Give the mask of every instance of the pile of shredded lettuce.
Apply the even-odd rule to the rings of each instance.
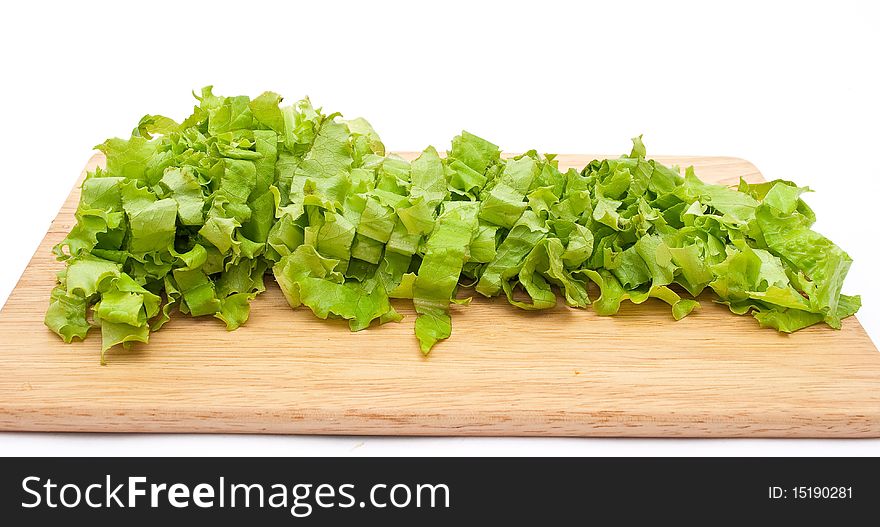
[[[64,262],[44,322],[68,343],[98,325],[102,335],[102,356],[115,345],[145,341],[168,321],[174,309],[193,316],[214,315],[232,331],[248,319],[250,302],[265,289],[264,276],[271,272],[292,307],[307,306],[316,316],[346,318],[353,332],[400,318],[389,299],[412,299],[416,312],[415,333],[423,353],[451,334],[450,303],[463,303],[456,294],[460,286],[489,297],[504,294],[513,306],[531,311],[555,306],[558,291],[568,306],[594,309],[600,315],[615,314],[624,300],[639,304],[653,297],[668,303],[677,321],[699,306],[694,298],[709,287],[736,314],[752,313],[760,324],[788,333],[822,321],[835,329],[861,306],[859,297],[840,294],[852,259],[831,241],[810,229],[816,217],[800,196],[809,189],[781,180],[730,188],[701,182],[689,167],[684,174],[648,159],[640,137],[634,139],[631,154],[615,159],[595,160],[581,170],[560,171],[554,156],[531,152],[505,159],[496,145],[465,131],[454,139],[445,157],[429,146],[412,162],[388,153],[368,121],[326,114],[305,99],[286,106],[279,95],[220,97],[205,87],[192,114],[180,123],[158,114],[143,117],[128,139],[113,138],[96,147],[106,155],[106,167],[86,174],[74,226],[53,253]]]

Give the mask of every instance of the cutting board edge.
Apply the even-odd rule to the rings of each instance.
[[[410,436],[554,437],[729,438],[880,438],[880,412],[868,415],[829,414],[817,412],[812,416],[793,418],[787,413],[762,414],[762,419],[753,419],[743,414],[719,412],[669,415],[664,418],[631,412],[474,412],[455,414],[379,413],[317,409],[290,409],[192,410],[183,409],[170,413],[165,409],[136,409],[96,411],[78,408],[68,408],[70,413],[58,412],[58,408],[8,407],[0,411],[0,431],[94,433],[225,433],[232,434]]]

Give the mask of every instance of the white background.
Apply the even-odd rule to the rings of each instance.
[[[5,301],[95,145],[109,136],[126,136],[145,112],[184,118],[193,107],[190,91],[212,83],[219,94],[251,94],[271,89],[293,99],[307,94],[323,108],[369,119],[391,150],[414,150],[432,144],[443,147],[462,127],[487,137],[509,151],[527,150],[619,154],[629,150],[629,138],[644,132],[649,154],[729,155],[750,159],[769,178],[789,178],[818,191],[807,198],[820,217],[816,228],[847,250],[855,260],[844,292],[863,294],[864,307],[858,316],[876,343],[880,337],[878,255],[880,101],[878,3],[862,2],[606,2],[587,6],[577,2],[410,2],[294,3],[152,1],[148,2],[52,3],[33,1],[8,3],[0,20],[0,182],[0,301]],[[879,440],[862,441],[388,438],[225,436],[125,436],[0,433],[0,454],[17,455],[177,455],[520,455],[879,455]]]

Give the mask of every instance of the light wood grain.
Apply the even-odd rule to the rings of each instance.
[[[41,324],[58,264],[49,250],[71,228],[78,192],[74,189],[0,315],[0,430],[52,431],[301,433],[440,435],[669,436],[680,437],[880,437],[880,356],[855,317],[845,321],[841,332],[818,326],[788,336],[759,328],[751,317],[737,317],[704,297],[702,311],[675,323],[664,303],[626,304],[617,317],[598,317],[591,311],[558,307],[547,312],[525,313],[499,300],[476,298],[469,307],[453,307],[453,337],[437,346],[427,360],[420,355],[412,330],[414,311],[405,301],[394,304],[406,320],[351,334],[344,323],[318,320],[306,309],[290,310],[274,282],[253,304],[250,321],[230,334],[218,320],[177,317],[145,345],[109,353],[109,366],[99,366],[99,334],[67,346]],[[756,182],[762,177],[752,164],[736,158],[677,157],[658,160],[693,166],[704,180],[735,184],[740,176]],[[583,166],[592,156],[562,155],[561,166]]]

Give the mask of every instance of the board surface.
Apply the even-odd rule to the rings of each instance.
[[[753,318],[736,316],[704,296],[701,310],[675,323],[666,305],[653,299],[638,307],[625,302],[618,316],[600,317],[591,311],[559,307],[540,313],[523,312],[498,299],[488,300],[477,295],[470,306],[453,306],[453,335],[423,359],[413,333],[414,312],[409,302],[394,303],[406,319],[352,334],[344,322],[317,320],[308,309],[290,310],[274,281],[267,278],[268,290],[254,301],[249,322],[232,333],[217,319],[175,317],[145,345],[109,352],[107,366],[99,366],[100,335],[96,329],[86,341],[66,345],[42,323],[56,271],[62,268],[49,251],[71,229],[79,189],[73,190],[0,314],[0,430],[127,432],[193,432],[421,435],[515,435],[689,437],[880,437],[880,355],[855,317],[845,320],[841,332],[820,325],[787,336],[758,326]],[[718,157],[656,157],[666,164],[692,165],[703,180],[735,185],[739,177],[760,182],[760,172],[746,160]],[[561,155],[560,167],[586,165],[594,156]],[[95,155],[88,167],[104,161]]]

